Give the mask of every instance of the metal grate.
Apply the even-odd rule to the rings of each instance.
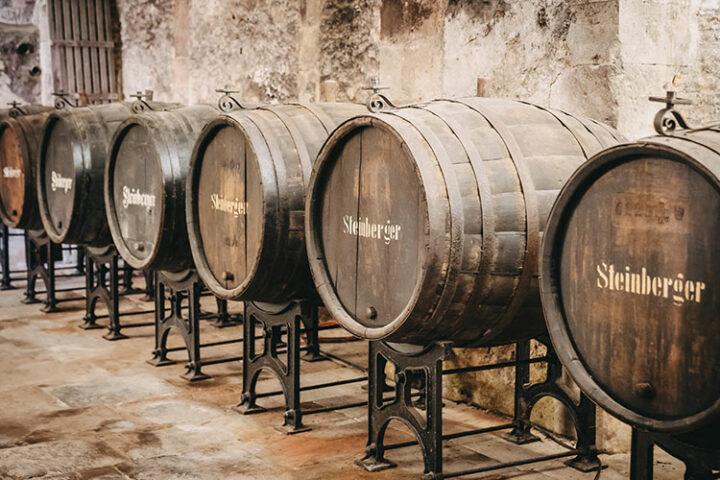
[[[53,74],[54,90],[66,92],[82,104],[90,104],[107,103],[118,100],[115,58],[115,44],[113,32],[113,14],[111,0],[49,0],[48,4],[52,53],[53,57]]]

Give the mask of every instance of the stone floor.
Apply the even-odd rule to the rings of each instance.
[[[38,305],[22,305],[22,289],[0,292],[0,355],[3,371],[0,387],[0,477],[4,479],[101,479],[105,480],[218,479],[418,479],[423,470],[418,447],[390,451],[387,457],[398,464],[397,469],[368,473],[352,463],[362,455],[366,440],[366,410],[361,407],[306,417],[311,431],[290,437],[275,430],[282,420],[281,397],[271,397],[260,402],[269,409],[266,413],[244,416],[234,410],[241,393],[241,366],[237,363],[208,366],[209,380],[190,384],[180,378],[183,363],[157,368],[146,363],[153,347],[153,330],[149,327],[127,330],[132,338],[112,343],[102,339],[103,330],[85,331],[78,328],[85,307],[82,300],[64,303],[62,313],[42,314]],[[562,447],[545,436],[543,441],[519,447],[505,441],[497,433],[448,441],[445,450],[445,467],[448,472],[564,451]],[[595,473],[578,473],[556,460],[466,478],[542,480],[593,480]],[[471,407],[447,402],[444,413],[446,433],[502,423],[508,421]],[[360,383],[302,394],[306,407],[327,406],[362,400],[367,396]],[[362,371],[332,362],[303,363],[303,385],[360,376]],[[366,345],[361,342],[326,343],[322,348],[364,365]],[[602,472],[601,480],[628,479],[628,455],[602,456],[609,468]],[[658,451],[656,470],[658,479],[682,478],[682,464]],[[241,336],[239,328],[218,329],[203,325],[204,342]],[[207,358],[240,354],[240,344],[218,347],[206,353]],[[389,429],[388,440],[392,442],[411,439],[407,431],[395,424]],[[134,297],[122,300],[123,311],[151,307]],[[279,388],[274,379],[262,377],[258,389],[268,391]],[[82,286],[82,278],[60,282]],[[150,320],[148,315],[130,318],[134,322]],[[173,356],[183,361],[182,351]],[[215,304],[208,298],[207,310]],[[344,335],[340,331],[323,335]]]

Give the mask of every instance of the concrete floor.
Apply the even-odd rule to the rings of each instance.
[[[312,431],[289,437],[272,428],[282,423],[282,402],[280,396],[260,401],[270,411],[245,417],[233,410],[241,395],[241,366],[237,363],[210,366],[205,370],[213,378],[190,385],[181,379],[183,354],[175,353],[178,364],[159,368],[146,364],[153,347],[153,330],[149,327],[127,330],[132,338],[111,343],[101,338],[104,330],[84,331],[78,328],[83,315],[83,300],[63,304],[63,313],[41,314],[38,305],[21,305],[22,289],[0,292],[0,354],[3,370],[0,385],[0,477],[4,479],[101,479],[105,480],[216,479],[418,479],[423,470],[418,447],[393,450],[386,456],[398,464],[396,469],[368,474],[352,463],[363,454],[366,440],[366,412],[363,407],[305,417]],[[447,472],[564,451],[562,447],[545,437],[543,441],[520,447],[506,442],[497,433],[448,441],[445,448],[445,467]],[[556,460],[465,478],[543,480],[593,480],[595,473],[578,473]],[[508,421],[468,406],[446,402],[444,413],[446,433],[502,423]],[[367,398],[360,383],[302,394],[306,408],[335,405]],[[328,361],[303,364],[303,385],[360,376],[362,372]],[[659,451],[656,457],[656,479],[680,479],[685,468],[677,461]],[[628,479],[628,455],[602,456],[608,467],[599,478],[606,480]],[[324,348],[359,363],[365,363],[365,343],[329,343]],[[242,336],[239,328],[217,329],[204,325],[203,342]],[[207,358],[241,354],[240,344],[216,348],[206,353]],[[395,425],[389,429],[388,442],[409,440],[407,431]],[[123,300],[122,309],[149,308],[136,297]],[[279,386],[274,379],[262,377],[259,391],[275,390]],[[151,320],[146,316],[130,318],[134,322]],[[209,310],[215,303],[205,299]],[[82,286],[81,278],[71,281]]]

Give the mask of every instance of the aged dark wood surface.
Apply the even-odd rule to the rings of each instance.
[[[643,428],[665,431],[682,431],[706,425],[714,418],[720,427],[720,327],[718,316],[720,300],[718,241],[720,231],[720,132],[710,130],[681,137],[656,137],[606,150],[578,171],[561,194],[551,216],[543,256],[542,296],[550,333],[561,360],[582,389],[602,407],[622,419]]]
[[[545,331],[537,287],[537,260],[543,227],[554,198],[570,174],[591,155],[618,142],[620,136],[608,127],[589,120],[519,102],[479,98],[441,101],[354,118],[341,126],[326,143],[314,168],[306,210],[309,258],[315,284],[327,307],[346,329],[361,337],[419,344],[448,339],[459,345],[491,345],[539,335]]]
[[[131,105],[123,103],[69,109],[51,113],[46,124],[39,159],[37,181],[38,199],[42,222],[50,238],[56,243],[76,244],[101,247],[112,243],[105,212],[103,193],[103,180],[108,149],[111,138],[118,126],[132,114]]]
[[[308,269],[304,240],[304,209],[305,191],[314,159],[331,130],[342,121],[364,110],[362,106],[349,104],[294,104],[253,108],[226,114],[212,122],[205,128],[195,148],[188,177],[187,214],[188,230],[194,260],[200,276],[211,291],[222,298],[261,301],[281,301],[312,294],[313,288]]]
[[[5,118],[0,124],[0,217],[5,224],[13,228],[30,229],[41,229],[42,225],[39,215],[35,185],[36,162],[44,125],[49,107],[32,106],[18,107],[18,115],[12,118]]]
[[[185,218],[185,191],[188,168],[193,147],[204,126],[219,113],[211,106],[199,105],[166,111],[150,112],[134,115],[124,122],[118,129],[111,144],[105,179],[105,201],[110,230],[116,247],[125,260],[134,268],[178,272],[193,267]]]

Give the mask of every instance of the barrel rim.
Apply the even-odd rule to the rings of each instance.
[[[246,142],[246,148],[250,149],[255,157],[259,171],[270,167],[260,160],[253,137],[243,123],[252,121],[241,111],[221,115],[207,123],[200,133],[192,151],[186,182],[185,208],[188,237],[193,260],[199,276],[210,291],[221,299],[230,300],[236,300],[241,298],[255,280],[263,251],[266,228],[266,221],[262,221],[260,236],[262,240],[251,269],[240,284],[233,288],[229,289],[222,286],[213,273],[205,254],[202,237],[199,225],[198,198],[198,192],[200,177],[205,151],[209,144],[223,128],[233,128],[238,129]],[[262,202],[262,217],[266,218],[265,211],[266,205]],[[263,185],[263,198],[265,196]]]
[[[382,340],[397,334],[412,315],[423,291],[428,275],[428,267],[431,257],[425,249],[420,249],[422,266],[412,293],[405,307],[396,318],[380,327],[367,327],[350,315],[342,304],[330,278],[325,261],[321,237],[315,233],[320,231],[321,222],[316,212],[320,205],[320,194],[324,188],[323,178],[327,174],[326,170],[337,149],[341,147],[350,134],[362,128],[373,127],[382,129],[400,141],[402,146],[407,149],[410,158],[414,158],[411,145],[393,123],[397,121],[406,121],[381,114],[365,114],[353,117],[340,124],[330,135],[321,149],[314,164],[306,194],[305,217],[305,235],[309,266],[315,286],[326,307],[337,321],[350,333],[360,338],[372,340]],[[411,162],[418,178],[424,206],[426,226],[423,237],[428,238],[429,210],[425,186],[426,180],[417,166]]]
[[[4,224],[11,228],[19,228],[31,219],[32,212],[27,207],[32,201],[32,173],[26,171],[24,177],[23,207],[22,211],[15,221],[9,214],[7,214],[4,202],[0,196],[0,218]],[[31,163],[34,159],[29,158],[29,149],[25,137],[25,133],[17,119],[20,117],[11,117],[0,121],[0,137],[1,139],[6,129],[10,129],[13,133],[19,146],[23,168],[31,167]]]
[[[43,226],[49,238],[55,243],[59,244],[64,243],[77,223],[76,216],[71,216],[70,222],[62,231],[58,231],[55,226],[50,220],[50,214],[48,204],[48,198],[45,188],[45,180],[46,176],[45,171],[47,151],[49,144],[52,131],[55,125],[59,122],[68,122],[73,133],[73,140],[84,153],[85,147],[79,140],[77,120],[76,112],[55,111],[49,114],[44,126],[36,177],[36,186],[38,198],[38,205]],[[79,201],[80,189],[77,187],[80,174],[74,165],[74,180],[75,184],[74,193],[72,200],[72,210]]]
[[[593,377],[591,371],[585,364],[569,332],[564,306],[558,280],[559,264],[563,240],[567,232],[568,222],[588,186],[611,169],[640,157],[654,156],[684,163],[695,169],[720,191],[720,182],[709,169],[685,152],[667,143],[659,141],[660,136],[610,147],[600,152],[576,170],[558,195],[549,215],[544,237],[540,268],[540,296],[548,332],[558,357],[570,376],[584,393],[599,406],[624,422],[657,432],[677,433],[695,430],[720,416],[720,397],[706,409],[688,416],[672,418],[653,417],[636,412],[605,391]]]
[[[103,180],[103,191],[106,215],[113,243],[118,252],[126,262],[136,269],[145,269],[151,267],[154,259],[161,247],[160,240],[163,233],[159,230],[155,232],[153,250],[143,260],[132,253],[121,233],[115,210],[115,202],[113,192],[114,167],[116,162],[118,151],[125,137],[133,127],[143,127],[150,133],[154,127],[154,118],[144,114],[136,114],[127,118],[116,130],[110,142]],[[148,135],[157,154],[162,172],[162,164],[167,153],[166,149],[160,148],[157,137],[153,135]],[[165,201],[160,202],[162,210],[160,214],[161,219],[165,217]]]

